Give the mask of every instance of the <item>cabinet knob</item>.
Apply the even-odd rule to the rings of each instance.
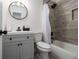
[[[7,32],[8,31],[3,31],[3,35],[4,33],[6,36]]]
[[[27,36],[27,39],[29,39],[29,36]]]
[[[0,30],[0,35],[5,34],[6,36],[7,32],[8,31],[4,31]]]
[[[12,40],[12,38],[9,39]]]
[[[21,43],[20,45],[22,46],[24,44]]]
[[[18,45],[18,46],[22,46],[24,44],[21,43],[19,44]]]
[[[19,43],[18,46],[20,45]]]

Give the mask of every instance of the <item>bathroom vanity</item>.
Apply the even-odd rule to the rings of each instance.
[[[3,49],[2,47],[3,51],[3,58],[1,59],[34,59],[34,38],[32,34],[33,33],[17,33],[19,34],[15,33],[8,33],[7,35],[3,35],[2,38]]]

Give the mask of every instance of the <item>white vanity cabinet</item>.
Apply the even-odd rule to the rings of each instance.
[[[7,44],[3,46],[3,59],[19,59],[19,48],[17,44],[8,44],[7,46]]]
[[[23,34],[25,35],[22,34],[18,35],[20,34],[16,35],[7,35],[3,36],[3,59],[34,59],[34,45],[33,36],[30,34]]]

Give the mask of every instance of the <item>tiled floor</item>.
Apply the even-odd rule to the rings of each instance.
[[[33,55],[35,55],[34,59],[42,59],[40,57],[40,53],[36,46],[36,43],[34,46],[35,50],[34,48],[35,52],[35,54]],[[49,59],[56,59],[58,58],[55,58],[51,52],[49,54]]]
[[[49,59],[57,59],[53,56],[51,55],[53,54],[49,53]],[[35,53],[35,58],[33,59],[41,59],[39,54],[36,55]]]
[[[49,55],[49,59],[57,59],[56,56],[54,56],[50,51]]]

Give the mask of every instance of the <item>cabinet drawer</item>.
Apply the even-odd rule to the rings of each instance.
[[[27,34],[29,35],[4,35],[3,38],[3,42],[15,42],[20,41],[33,39],[33,35]]]

